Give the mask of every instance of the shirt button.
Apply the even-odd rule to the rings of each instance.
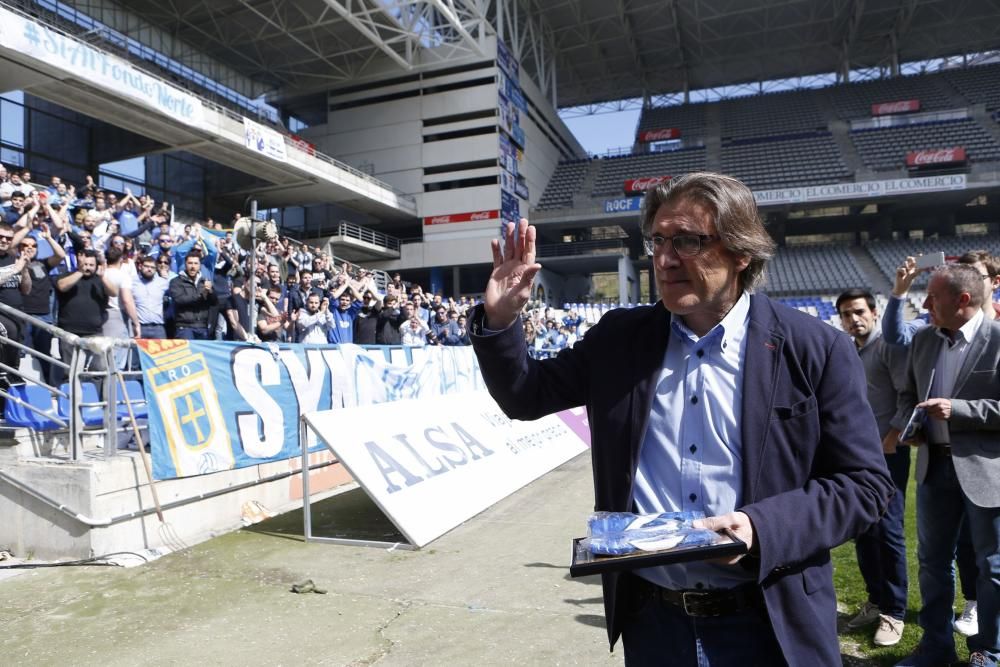
[[[722,348],[725,349],[727,346],[727,342],[724,341],[722,344]]]
[[[697,396],[692,396],[691,398],[691,402],[692,404],[696,404],[698,403],[698,399]]]
[[[690,451],[692,454],[696,452],[697,450],[697,446],[694,444],[693,443],[690,447]]]
[[[697,500],[697,494],[693,493],[692,492],[689,496],[689,500],[693,502]]]
[[[698,350],[696,354],[700,358],[704,356],[704,351],[702,350]]]

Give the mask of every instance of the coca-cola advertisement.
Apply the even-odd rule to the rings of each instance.
[[[916,112],[920,110],[920,101],[916,99],[910,99],[872,104],[871,111],[872,116],[890,115],[894,114],[911,113]]]
[[[659,129],[647,130],[639,133],[638,140],[645,143],[670,140],[679,138],[682,134],[678,128],[661,128]]]
[[[456,223],[482,221],[498,219],[500,216],[500,210],[483,210],[485,211],[468,212],[464,213],[440,215],[425,217],[424,222],[425,226]]]
[[[624,181],[624,194],[631,194],[642,193],[662,183],[668,182],[673,176],[665,175],[667,176],[657,176],[632,179]]]
[[[965,147],[950,147],[952,148],[930,149],[909,152],[906,156],[906,164],[909,169],[917,169],[929,167],[938,167],[957,164],[966,164],[967,158]]]

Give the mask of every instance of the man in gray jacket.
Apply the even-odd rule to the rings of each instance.
[[[891,424],[897,409],[898,396],[905,386],[907,352],[905,348],[887,344],[877,324],[878,312],[875,299],[871,293],[862,289],[851,289],[842,293],[835,302],[842,327],[853,339],[865,371],[868,401],[875,417],[887,466],[896,489],[887,509],[878,523],[855,539],[855,549],[859,569],[865,582],[868,598],[859,611],[846,625],[850,631],[878,623],[873,642],[879,646],[895,645],[900,641],[904,625],[903,620],[907,606],[908,579],[904,525],[905,498],[910,469],[911,454],[908,446],[895,447],[900,431]]]
[[[924,632],[916,653],[898,664],[921,667],[956,661],[952,623],[954,593],[953,560],[963,509],[969,522],[978,568],[977,591],[979,634],[969,637],[970,665],[996,665],[1000,654],[1000,483],[1000,437],[1000,323],[985,318],[982,309],[984,294],[982,275],[972,266],[954,264],[937,268],[930,281],[924,307],[930,312],[931,325],[914,334],[906,387],[901,398],[897,421],[919,408],[924,414],[922,440],[916,463],[919,578],[922,603],[919,619]]]

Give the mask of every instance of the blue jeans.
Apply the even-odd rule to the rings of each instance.
[[[680,608],[651,596],[631,610],[624,624],[622,638],[626,666],[665,665],[676,667],[780,666],[786,663],[765,610],[750,609],[727,615],[704,618],[688,617]]]
[[[917,516],[919,579],[922,602],[919,621],[924,633],[920,643],[925,653],[941,660],[953,660],[955,655],[953,627],[955,584],[952,563],[964,513],[971,532],[978,570],[977,587],[977,603],[979,634],[967,639],[969,651],[983,651],[996,660],[1000,657],[1000,529],[1000,508],[982,508],[971,503],[962,491],[950,456],[932,455],[925,480],[917,488]]]
[[[211,340],[210,330],[207,328],[196,328],[182,327],[178,326],[176,330],[176,335],[177,339],[192,340]]]
[[[909,447],[900,447],[895,454],[885,454],[885,459],[896,490],[881,520],[856,539],[855,548],[859,569],[865,582],[869,602],[878,606],[881,613],[903,620],[906,611],[908,583],[904,518],[906,489],[909,477],[911,454]]]

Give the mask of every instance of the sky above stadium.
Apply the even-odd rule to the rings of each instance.
[[[583,147],[591,154],[602,155],[615,149],[626,148],[630,151],[633,144],[640,113],[640,109],[629,110],[589,115],[577,115],[563,120]]]

